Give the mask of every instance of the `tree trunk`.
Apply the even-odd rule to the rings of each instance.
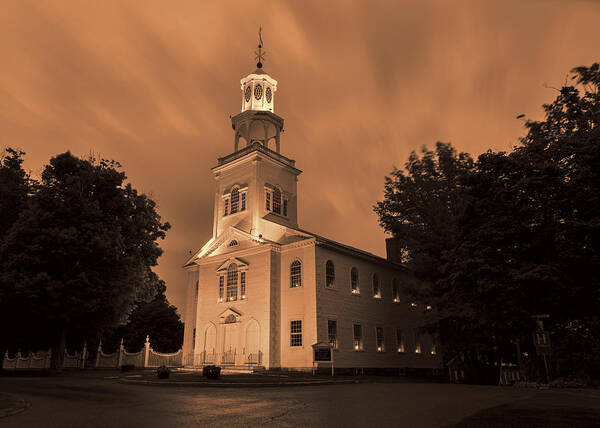
[[[66,332],[64,328],[61,328],[57,342],[53,345],[52,349],[51,362],[51,370],[55,372],[61,372],[63,368],[65,348],[66,348]]]

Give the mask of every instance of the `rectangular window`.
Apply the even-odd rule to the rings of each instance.
[[[287,217],[287,209],[288,203],[287,199],[284,199],[283,202],[283,215]]]
[[[328,320],[328,338],[330,345],[335,349],[339,348],[338,347],[337,336],[337,321],[335,320]]]
[[[266,193],[266,210],[270,211],[271,209],[271,193],[272,192],[268,191]]]
[[[376,340],[377,352],[384,352],[385,350],[384,332],[383,327],[376,327]]]
[[[224,276],[220,276],[219,279],[219,302],[221,302],[223,301],[224,293]]]
[[[398,328],[396,330],[396,338],[397,352],[401,353],[405,352],[405,350],[402,335],[402,330]]]
[[[226,216],[228,215],[229,207],[229,199],[225,199],[224,204],[224,216]]]
[[[302,320],[295,320],[290,322],[290,346],[294,347],[297,346],[302,346]]]
[[[394,283],[392,288],[393,296],[393,301],[396,302],[400,302],[399,288],[397,284],[395,283]]]
[[[246,193],[242,193],[241,196],[241,211],[244,211],[246,208]]]
[[[362,350],[363,348],[362,330],[362,326],[359,324],[354,324],[353,327],[353,346],[354,350]]]
[[[197,280],[195,284],[195,299],[197,302],[198,297],[199,281]]]
[[[240,290],[241,298],[242,300],[246,298],[246,272],[241,272],[240,275]]]
[[[193,350],[195,347],[196,332],[196,328],[194,328],[193,330],[192,345]]]

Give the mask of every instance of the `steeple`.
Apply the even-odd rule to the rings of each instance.
[[[235,141],[234,150],[237,151],[256,142],[279,153],[280,149],[280,133],[283,128],[283,119],[274,114],[275,93],[277,89],[277,81],[267,74],[262,68],[264,59],[266,53],[263,48],[261,28],[259,28],[258,50],[255,52],[256,70],[240,80],[242,95],[241,113],[232,118],[232,126],[235,131]]]

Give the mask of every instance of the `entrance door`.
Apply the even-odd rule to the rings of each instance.
[[[230,323],[228,324],[224,324],[224,330],[223,353],[223,364],[235,364],[235,359],[237,340],[237,323]]]
[[[215,325],[211,324],[206,328],[205,333],[203,355],[202,363],[216,363],[215,359],[216,331]]]
[[[259,342],[260,330],[259,323],[255,320],[250,320],[246,328],[245,340],[245,344],[246,362],[250,364],[260,364]]]

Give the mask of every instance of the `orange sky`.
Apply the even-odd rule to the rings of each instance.
[[[535,0],[521,1],[291,1],[279,0],[247,1],[56,1],[2,0],[0,21],[0,147],[18,147],[27,152],[26,166],[37,175],[51,156],[69,150],[80,156],[91,152],[120,161],[134,186],[155,197],[161,215],[173,225],[162,245],[165,251],[156,270],[167,283],[169,300],[182,310],[185,275],[180,268],[190,251],[196,251],[212,234],[214,180],[210,170],[217,158],[233,151],[233,136],[229,116],[240,112],[240,78],[253,70],[257,28],[262,25],[266,55],[264,69],[279,81],[275,112],[286,120],[281,153],[296,160],[303,173],[299,179],[299,222],[303,229],[385,256],[384,237],[371,206],[382,196],[383,178],[394,165],[403,165],[410,151],[439,141],[451,141],[458,149],[476,155],[487,149],[506,150],[524,133],[518,114],[541,118],[541,105],[554,99],[556,92],[543,85],[561,87],[570,68],[600,61],[600,2]]]

